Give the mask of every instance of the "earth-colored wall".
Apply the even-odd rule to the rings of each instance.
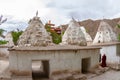
[[[80,71],[81,73],[81,60],[84,58],[89,58],[90,56],[91,60],[90,63],[90,68],[92,68],[98,64],[99,62],[99,52],[100,54],[99,50],[101,49],[83,49],[79,50],[80,49],[76,50],[57,50],[53,51],[55,50],[50,51],[34,50],[36,51],[32,50],[28,51],[29,50],[23,51],[25,50],[21,51],[21,50],[16,51],[14,50],[10,51],[10,57],[9,55],[10,65],[10,71],[14,74],[12,75],[25,76],[23,75],[27,76],[31,76],[32,74],[32,60],[49,60],[50,70],[50,75],[48,76],[51,76],[54,72],[59,71],[65,70],[74,71]]]

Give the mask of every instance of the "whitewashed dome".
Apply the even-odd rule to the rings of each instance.
[[[69,22],[69,23],[68,27],[65,32],[62,38],[62,44],[66,44],[77,45],[83,46],[87,45],[87,44],[84,33],[82,31],[79,24],[78,23],[78,22],[73,19]]]
[[[118,41],[117,38],[117,37],[111,26],[106,22],[103,20],[99,23],[101,24],[99,25],[97,33],[93,42],[93,44],[98,43],[103,43],[110,42],[114,42]]]
[[[42,22],[38,16],[36,14],[36,16],[32,18],[34,19],[30,19],[29,24],[25,31],[24,31],[20,37],[18,42],[18,46],[27,46],[25,45],[34,46],[46,46],[50,44],[51,42],[52,44],[52,38],[51,37],[47,32]]]

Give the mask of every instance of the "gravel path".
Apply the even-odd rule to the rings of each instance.
[[[112,70],[108,71],[101,75],[88,79],[89,80],[120,80],[120,71],[117,71]]]

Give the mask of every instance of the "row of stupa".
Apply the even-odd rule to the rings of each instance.
[[[112,29],[112,28],[108,23],[103,20],[101,21],[96,35],[94,41],[93,39],[93,43],[91,37],[86,31],[84,27],[79,25],[79,23],[74,19],[72,19],[69,23],[68,27],[65,32],[62,38],[62,42],[61,45],[66,45],[64,44],[70,45],[68,44],[72,45],[87,46],[87,42],[91,42],[94,44],[99,43],[114,42],[118,41],[117,40],[117,39],[116,35]],[[36,16],[32,18],[34,19],[30,19],[29,23],[27,24],[29,24],[27,28],[20,37],[18,42],[18,46],[40,46],[55,45],[52,43],[52,39],[50,35],[46,30],[42,22],[38,16],[37,14]]]
[[[110,25],[106,22],[103,20],[101,21],[99,26],[98,29],[97,33],[93,41],[91,37],[88,33],[87,33],[84,27],[85,26],[80,26],[78,22],[73,19],[72,19],[69,24],[68,27],[65,32],[62,39],[62,43],[67,44],[81,44],[82,46],[81,42],[84,42],[89,43],[89,42],[93,44],[102,43],[117,42],[118,41],[117,36]]]

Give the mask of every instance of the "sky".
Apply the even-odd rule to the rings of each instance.
[[[0,24],[0,28],[2,28],[8,31],[11,31],[17,29],[17,28],[23,30],[27,27],[29,19],[33,18],[35,16],[37,9],[38,11],[38,15],[41,19],[44,24],[49,20],[53,21],[51,22],[57,25],[55,26],[58,26],[62,24],[66,24],[69,23],[69,22],[72,17],[80,21],[88,19],[93,19],[114,18],[119,18],[120,16],[120,0],[0,0],[0,15],[3,15],[3,19],[7,18],[7,22],[6,22],[1,25]]]

